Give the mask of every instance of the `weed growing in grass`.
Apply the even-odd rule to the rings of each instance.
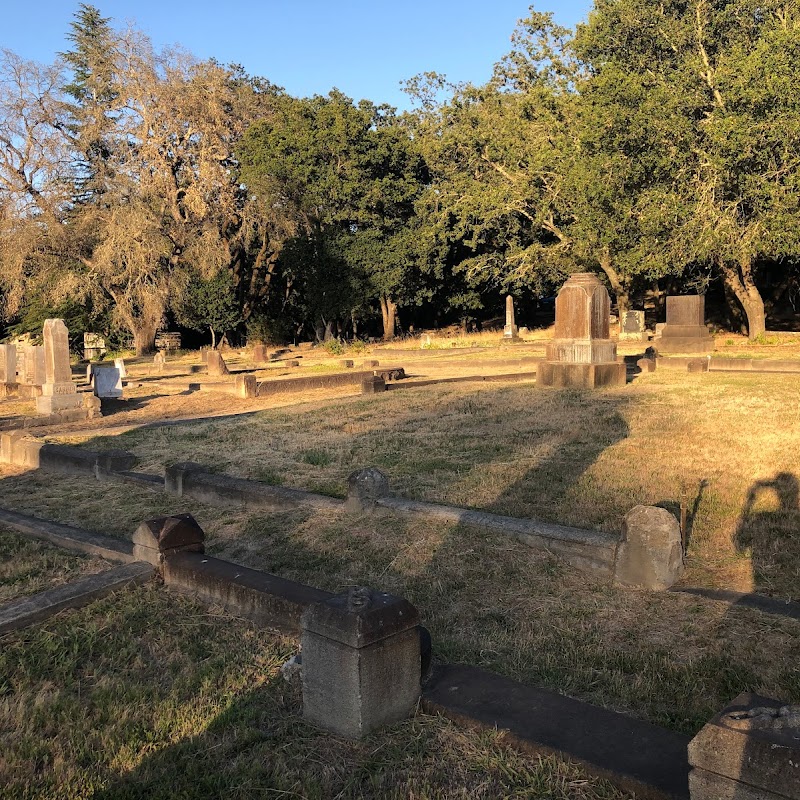
[[[302,461],[313,466],[323,467],[327,466],[333,462],[333,457],[327,451],[319,449],[304,450],[300,455]]]

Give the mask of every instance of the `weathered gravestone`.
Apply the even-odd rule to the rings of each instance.
[[[607,291],[594,273],[577,273],[570,277],[559,292],[556,301],[555,338],[546,347],[546,360],[538,366],[537,383],[543,386],[585,388],[594,388],[602,386],[624,385],[626,380],[626,366],[616,360],[616,343],[609,338],[610,299]]]
[[[714,340],[704,322],[704,295],[691,295],[689,296],[668,296],[666,302],[666,323],[661,332],[661,338],[657,348],[659,353],[708,353],[714,350]]]
[[[45,382],[42,387],[42,396],[36,398],[36,409],[38,414],[51,415],[60,411],[83,408],[83,401],[72,381],[69,356],[68,332],[63,319],[47,319],[43,326]]]
[[[158,374],[163,374],[166,361],[166,356],[164,352],[160,351],[155,354],[153,361],[153,367],[154,371]]]
[[[105,340],[100,335],[86,331],[83,338],[84,346],[84,359],[90,361],[105,354],[106,350]]]
[[[267,361],[267,355],[266,348],[264,344],[259,343],[259,344],[254,345],[253,352],[253,361],[256,363],[262,363]]]
[[[726,708],[705,725],[689,745],[688,752],[690,767],[689,784],[691,800],[800,800],[800,706],[785,705],[775,700],[748,693],[740,695]]]
[[[17,358],[15,345],[0,345],[0,383],[13,384],[17,382],[16,371]]]
[[[214,350],[208,350],[207,361],[208,375],[217,377],[230,375],[229,370],[221,354]]]
[[[647,335],[645,325],[645,316],[644,311],[638,310],[629,310],[621,316],[619,336],[619,340],[636,341],[647,341]]]
[[[515,323],[515,316],[513,299],[511,295],[506,296],[506,322],[504,328],[503,338],[506,339],[515,340],[519,338],[518,329]]]
[[[123,398],[123,393],[122,380],[118,367],[104,366],[94,370],[94,394],[101,399]]]
[[[125,364],[123,358],[118,358],[114,360],[114,364],[115,368],[119,371],[120,377],[123,379],[127,378],[127,372]]]

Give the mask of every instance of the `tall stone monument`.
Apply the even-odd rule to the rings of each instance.
[[[0,383],[15,384],[17,380],[16,375],[17,354],[15,345],[11,344],[0,345]]]
[[[506,323],[504,329],[503,338],[507,340],[515,340],[519,338],[518,328],[515,323],[515,316],[513,298],[510,294],[506,298]]]
[[[69,357],[68,332],[63,319],[47,319],[44,324],[43,333],[45,365],[45,381],[42,387],[42,396],[36,398],[36,409],[38,414],[50,415],[66,410],[82,408],[84,404],[72,380]]]
[[[562,388],[594,388],[605,386],[625,385],[626,379],[626,366],[616,360],[616,343],[610,339],[610,299],[607,291],[596,275],[592,273],[576,273],[569,278],[558,294],[555,305],[555,339],[547,345],[546,358],[538,367],[537,384]]]
[[[711,353],[714,348],[714,339],[704,322],[704,295],[690,295],[688,296],[668,296],[666,300],[666,323],[661,333],[661,339],[656,348],[659,353]]]

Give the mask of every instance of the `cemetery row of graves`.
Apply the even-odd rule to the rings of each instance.
[[[489,348],[377,349],[346,360],[308,348],[177,355],[72,369],[63,321],[47,321],[41,351],[4,349],[7,423],[0,434],[0,547],[4,553],[0,600],[0,731],[3,775],[14,796],[61,797],[278,792],[303,796],[582,797],[799,797],[794,770],[798,674],[797,547],[798,360],[790,337],[771,351],[729,347],[704,327],[702,298],[673,298],[659,340],[611,335],[607,292],[594,278],[577,274],[561,289],[553,338],[521,338],[510,306],[506,329]],[[42,385],[20,381],[21,369],[43,356]]]

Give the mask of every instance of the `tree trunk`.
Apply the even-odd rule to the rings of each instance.
[[[380,300],[383,324],[383,340],[386,341],[393,339],[395,334],[397,304],[390,298],[385,296],[381,296]]]
[[[766,332],[766,317],[763,299],[753,279],[752,268],[752,258],[746,254],[740,258],[738,265],[720,260],[719,265],[725,282],[741,305],[747,317],[748,336],[752,340]]]
[[[209,326],[212,340],[212,349],[216,349],[216,338],[215,331],[213,327]]]
[[[145,356],[155,351],[155,340],[158,323],[145,322],[141,320],[129,326],[133,334],[136,356]]]
[[[613,267],[612,259],[607,245],[603,250],[599,262],[601,268],[608,278],[614,293],[617,299],[617,304],[618,316],[621,322],[625,314],[630,309],[630,300],[628,291],[624,285],[618,273]]]

